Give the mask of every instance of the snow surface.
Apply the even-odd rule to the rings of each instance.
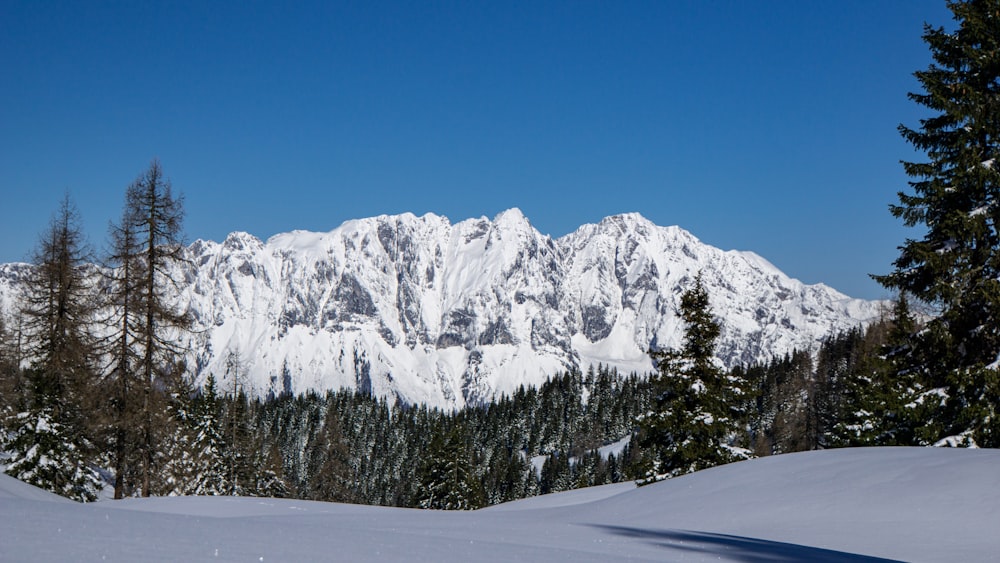
[[[304,501],[225,497],[137,499],[83,504],[67,503],[0,475],[0,560],[219,561],[709,561],[991,561],[1000,553],[1000,451],[920,448],[838,449],[785,455],[724,466],[642,488],[621,484],[527,499],[474,512],[448,512],[360,506]]]

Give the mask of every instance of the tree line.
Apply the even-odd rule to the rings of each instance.
[[[182,199],[176,197],[156,160],[126,189],[121,219],[110,226],[107,252],[97,257],[84,239],[78,211],[67,195],[40,238],[29,269],[24,270],[25,297],[16,316],[16,327],[0,327],[0,345],[5,463],[7,473],[75,499],[94,500],[102,486],[100,468],[111,472],[116,499],[138,493],[146,496],[157,493],[158,474],[166,462],[171,423],[169,404],[183,386],[186,369],[172,337],[190,323],[174,302],[178,282],[171,277],[175,265],[184,260],[181,243]],[[93,265],[99,257],[103,267]]]

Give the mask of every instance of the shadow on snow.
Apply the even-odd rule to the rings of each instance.
[[[727,560],[751,563],[780,563],[806,561],[817,563],[884,563],[897,561],[888,559],[761,539],[714,533],[682,530],[662,530],[603,525],[592,525],[595,527],[617,535],[645,540],[655,545],[672,549],[714,555]]]

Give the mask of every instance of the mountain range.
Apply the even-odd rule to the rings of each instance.
[[[197,382],[212,374],[229,389],[235,380],[258,396],[349,387],[412,404],[459,408],[514,391],[520,384],[537,384],[558,371],[601,364],[642,373],[652,370],[649,349],[679,347],[684,329],[676,313],[681,295],[700,272],[722,330],[716,356],[725,367],[763,360],[798,349],[814,349],[825,336],[870,322],[878,315],[881,303],[850,298],[822,284],[807,285],[790,278],[753,252],[724,251],[705,244],[680,227],[659,227],[637,214],[615,215],[554,240],[536,230],[517,208],[492,218],[469,219],[453,224],[441,215],[389,215],[350,221],[327,233],[297,231],[276,235],[265,241],[237,231],[221,242],[199,240],[187,247],[188,263],[179,267],[180,305],[195,319],[192,332],[182,335]],[[17,300],[24,264],[0,265],[0,306],[9,314]]]

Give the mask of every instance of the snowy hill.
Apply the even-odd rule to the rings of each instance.
[[[63,561],[70,560],[145,561],[166,560],[273,561],[637,561],[991,561],[1000,553],[1000,450],[882,448],[833,450],[784,455],[715,468],[639,489],[621,484],[527,499],[474,512],[438,512],[283,500],[223,497],[134,499],[81,505],[50,497],[0,474],[0,560]]]
[[[658,227],[637,214],[613,216],[556,240],[537,232],[519,210],[511,209],[492,219],[471,219],[452,224],[442,216],[405,214],[349,221],[329,233],[294,232],[277,235],[263,242],[245,233],[232,233],[224,242],[197,241],[188,248],[191,266],[179,275],[185,280],[183,302],[196,319],[193,335],[188,337],[192,364],[200,379],[211,373],[225,382],[230,352],[238,354],[247,385],[259,395],[352,387],[413,403],[456,408],[514,390],[522,383],[538,384],[557,371],[604,362],[626,371],[646,372],[652,367],[646,352],[651,347],[678,347],[682,333],[676,313],[680,294],[700,271],[723,327],[719,357],[727,365],[763,359],[798,348],[813,348],[823,336],[868,322],[876,316],[879,304],[847,297],[824,285],[803,285],[752,253],[720,250],[704,244],[679,227]],[[16,276],[24,266],[0,265],[0,306],[17,290]]]

